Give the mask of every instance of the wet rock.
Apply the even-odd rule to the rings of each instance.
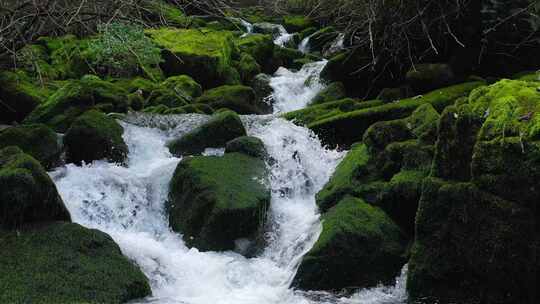
[[[312,105],[339,100],[345,98],[346,96],[345,88],[343,84],[339,82],[335,82],[330,84],[324,89],[315,96],[311,102]]]
[[[168,146],[172,154],[179,156],[183,155],[196,154],[201,153],[207,148],[216,148],[225,147],[226,143],[238,137],[241,137],[247,135],[245,129],[238,115],[231,111],[224,111],[214,115],[211,120],[199,127],[177,139],[170,142]]]
[[[185,242],[189,245],[205,251],[209,250],[216,251],[233,250],[235,246],[235,240],[244,238],[252,239],[257,237],[266,217],[266,213],[270,200],[270,192],[266,184],[267,174],[266,166],[263,160],[239,153],[226,153],[223,157],[209,156],[203,156],[186,158],[178,165],[170,185],[169,221],[172,229],[183,234]]]
[[[122,137],[123,131],[123,127],[118,124],[115,119],[95,110],[90,110],[77,118],[65,135],[64,140],[67,153],[67,161],[79,164],[83,162],[89,163],[95,160],[107,159],[109,161],[119,163],[124,163],[128,153],[128,148]]]
[[[59,220],[70,221],[70,215],[61,199],[53,182],[39,162],[27,154],[23,153],[19,148],[12,146],[0,150],[0,227],[4,229],[15,229],[29,223],[57,221]]]
[[[369,205],[359,199],[348,196],[323,215],[323,230],[313,248],[304,256],[292,285],[305,290],[340,290],[347,287],[361,288],[375,286],[380,283],[390,283],[399,273],[406,260],[403,255],[406,249],[406,241],[397,225],[380,209]]]
[[[146,276],[125,257],[109,235],[97,230],[87,229],[77,224],[56,222],[25,227],[17,232],[0,231],[0,280],[4,289],[0,293],[0,303],[11,303],[31,302],[36,303],[121,303],[150,295],[151,291]]]
[[[266,159],[268,155],[264,144],[260,138],[249,136],[243,136],[228,142],[226,145],[225,153],[234,153],[236,152],[245,154],[253,157],[262,159]]]
[[[210,106],[215,109],[225,108],[236,112],[240,114],[263,114],[270,113],[271,109],[269,105],[256,99],[255,93],[253,89],[249,87],[240,85],[230,86],[226,85],[206,91],[202,96],[196,99],[197,103],[205,104]]]
[[[5,130],[0,129],[0,149],[10,146],[16,146],[40,162],[45,168],[49,169],[59,163],[62,150],[58,136],[56,133],[46,126],[42,124],[35,124],[33,125],[23,125],[6,128]]]

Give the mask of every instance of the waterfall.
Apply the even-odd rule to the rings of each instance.
[[[272,79],[276,114],[263,116],[251,115],[242,117],[249,135],[259,137],[264,143],[273,162],[270,167],[271,204],[266,232],[267,246],[257,257],[247,258],[235,252],[203,252],[185,245],[180,234],[171,231],[165,207],[169,182],[180,159],[171,155],[165,145],[167,141],[191,130],[208,120],[208,116],[195,114],[180,115],[131,114],[121,123],[124,128],[124,138],[129,148],[127,167],[100,161],[80,166],[69,164],[50,173],[74,221],[87,227],[101,230],[111,235],[127,257],[134,261],[149,278],[153,295],[136,303],[245,304],[371,303],[404,303],[406,298],[404,286],[405,270],[392,287],[383,286],[362,290],[348,298],[324,292],[303,292],[292,289],[290,285],[302,256],[311,248],[321,231],[321,224],[314,196],[328,180],[345,153],[325,148],[311,131],[280,118],[279,113],[305,107],[323,86],[318,79],[320,72],[326,63],[322,62],[305,65],[301,71],[294,72],[281,68]],[[208,149],[206,155],[223,155],[223,149]]]
[[[309,37],[304,38],[301,42],[298,47],[298,50],[304,54],[306,54],[310,52],[310,44],[309,46],[311,36],[307,36]]]

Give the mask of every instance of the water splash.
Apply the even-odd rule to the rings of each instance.
[[[304,38],[301,42],[298,47],[298,50],[304,54],[306,54],[310,52],[310,42],[311,36],[307,36],[309,37]]]

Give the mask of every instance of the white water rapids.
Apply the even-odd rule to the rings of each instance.
[[[164,116],[145,114],[132,114],[123,123],[125,140],[129,147],[129,159],[126,167],[99,161],[80,167],[70,164],[50,172],[75,222],[109,233],[127,256],[140,267],[150,280],[153,296],[134,303],[241,304],[371,303],[403,303],[406,298],[404,283],[405,271],[397,280],[395,286],[362,290],[351,296],[345,297],[322,292],[303,292],[292,289],[290,285],[302,256],[311,248],[320,233],[321,225],[315,201],[315,195],[327,181],[344,153],[325,149],[311,131],[273,115],[259,116],[246,116],[242,118],[249,134],[261,138],[274,161],[271,166],[270,186],[273,192],[266,233],[268,244],[261,254],[253,258],[246,258],[234,252],[202,252],[185,246],[181,235],[170,230],[164,206],[167,198],[169,181],[180,159],[172,156],[165,146],[166,142],[204,123],[209,117],[197,114]],[[304,107],[321,87],[317,77],[325,62],[304,67],[299,73],[281,69],[272,80],[276,112],[288,111]],[[220,155],[221,151],[211,150],[208,155]]]

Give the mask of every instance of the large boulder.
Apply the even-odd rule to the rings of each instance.
[[[263,141],[257,137],[249,136],[243,136],[227,142],[226,146],[225,153],[242,153],[256,158],[265,159],[268,155]]]
[[[48,127],[42,124],[34,124],[32,125],[22,125],[8,128],[4,130],[0,130],[0,149],[10,146],[16,146],[37,160],[46,168],[51,168],[60,162],[60,157],[62,149],[58,135]]]
[[[164,105],[172,108],[186,105],[194,101],[194,99],[202,95],[202,86],[199,84],[190,77],[186,75],[180,75],[178,76],[172,76],[168,78],[161,83],[153,90],[151,92],[148,99],[148,106],[155,106]]]
[[[124,89],[109,82],[102,80],[96,76],[88,75],[78,80],[71,80],[52,95],[29,114],[24,121],[26,123],[44,123],[50,126],[55,130],[59,132],[65,132],[76,118],[91,108],[98,108],[106,112],[126,112],[128,108],[127,97],[127,93]]]
[[[0,74],[0,123],[8,124],[21,121],[31,112],[46,99],[46,96],[38,85],[34,85],[24,74],[9,72],[4,72]]]
[[[151,291],[147,279],[142,272],[125,257],[110,236],[97,230],[87,229],[77,224],[56,222],[43,225],[30,226],[16,232],[0,232],[0,302],[5,303],[121,303],[150,295]]]
[[[347,196],[325,214],[323,216],[323,230],[313,248],[304,256],[293,282],[294,286],[307,290],[340,290],[346,287],[366,287],[375,286],[380,283],[390,283],[399,273],[406,260],[404,255],[406,248],[406,242],[399,227],[381,210],[353,197]]]
[[[217,251],[235,249],[235,240],[255,238],[263,225],[270,200],[270,192],[267,185],[267,169],[263,160],[239,153],[227,153],[223,157],[209,156],[202,156],[186,158],[178,165],[170,185],[169,202],[169,221],[172,229],[183,234],[185,243],[201,250],[210,250]]]
[[[170,142],[168,146],[172,154],[180,156],[182,155],[197,154],[202,152],[207,148],[216,148],[225,147],[227,142],[236,138],[246,135],[246,131],[239,116],[235,113],[231,111],[225,111],[215,114],[208,122],[186,134],[181,137]]]
[[[70,215],[57,191],[55,185],[41,165],[35,159],[28,155],[23,153],[19,148],[11,146],[0,150],[0,228],[5,229],[16,229],[24,224],[31,223],[55,221],[61,220],[66,221],[70,221]]]
[[[416,237],[411,256],[407,288],[413,300],[422,299],[444,303],[537,303],[536,276],[540,269],[538,263],[530,263],[537,260],[538,234],[537,224],[540,219],[537,209],[540,193],[537,181],[540,177],[540,133],[538,111],[540,104],[540,94],[535,83],[522,81],[502,80],[490,86],[482,87],[473,91],[468,98],[445,110],[441,118],[433,163],[432,177],[424,182],[416,220]]]
[[[206,91],[201,97],[197,98],[196,102],[208,105],[215,109],[225,108],[236,112],[240,114],[265,114],[270,112],[271,108],[268,104],[256,99],[255,93],[252,88],[246,86],[234,85],[232,86],[226,85]]]
[[[215,87],[224,82],[231,64],[232,56],[234,49],[234,38],[232,32],[224,31],[215,31],[208,29],[185,29],[164,28],[160,29],[154,29],[146,31],[150,36],[163,50],[164,62],[160,65],[166,76],[183,75],[181,74],[189,75],[205,88],[210,88]]]
[[[242,53],[239,60],[234,63],[234,65],[240,75],[243,84],[251,84],[256,75],[258,75],[261,71],[261,66],[257,62],[250,54],[246,53]]]
[[[345,89],[342,83],[338,82],[335,82],[330,84],[315,96],[311,102],[311,104],[319,104],[333,101],[340,100],[346,97],[346,94]]]
[[[251,55],[259,64],[263,67],[267,65],[268,61],[272,56],[274,48],[274,44],[271,36],[262,34],[251,34],[240,38],[235,42],[240,51],[244,52]]]
[[[79,164],[83,162],[89,163],[95,160],[107,159],[112,162],[120,163],[124,163],[128,152],[128,148],[122,137],[123,131],[123,127],[118,124],[115,119],[95,110],[90,110],[76,119],[64,137],[64,141],[67,153],[67,160]]]
[[[283,24],[286,30],[291,33],[300,32],[315,25],[314,21],[309,18],[309,17],[302,15],[288,15],[283,17]]]

